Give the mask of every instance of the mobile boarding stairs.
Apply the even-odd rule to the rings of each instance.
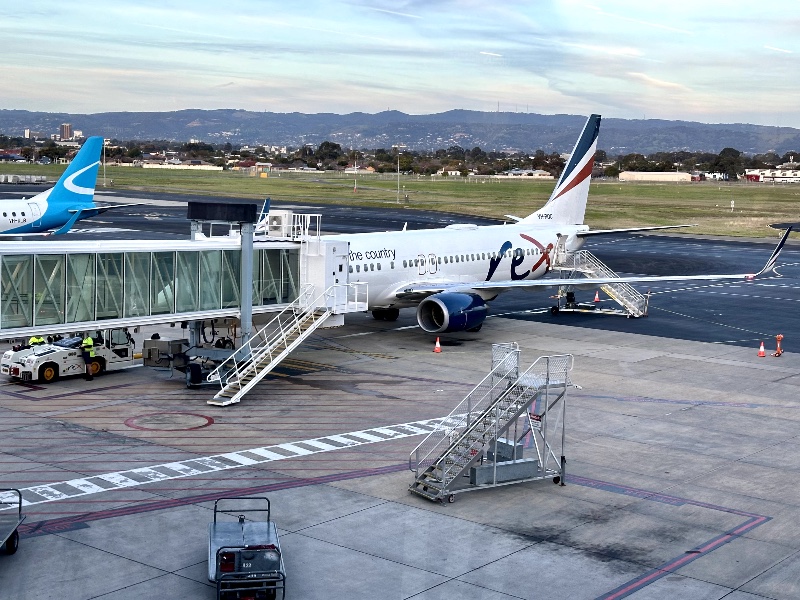
[[[565,271],[569,273],[567,277],[576,279],[576,286],[586,286],[586,281],[595,278],[611,278],[619,276],[589,251],[581,250],[574,252],[566,252],[561,242],[557,248],[551,269]],[[643,295],[627,283],[607,283],[599,286],[602,291],[621,306],[622,310],[614,311],[606,309],[595,311],[607,314],[619,314],[633,318],[647,316],[649,296]],[[559,304],[551,309],[552,314],[556,315],[560,311],[578,311],[583,312],[584,306],[575,304],[574,293],[575,286],[561,286],[558,294]],[[561,298],[566,298],[566,305],[561,305]]]
[[[306,285],[296,300],[279,313],[206,377],[209,382],[219,382],[220,390],[207,404],[225,406],[236,403],[315,331],[334,315],[367,310],[367,288],[365,283],[333,284],[320,294],[314,295],[314,286]]]
[[[416,475],[408,491],[433,501],[453,501],[456,493],[477,489],[550,478],[556,483],[564,484],[566,461],[564,452],[565,436],[565,411],[567,390],[572,385],[568,377],[573,365],[573,355],[542,356],[520,374],[518,345],[512,343],[493,345],[493,369],[466,397],[409,455],[409,468]],[[528,458],[522,457],[525,446],[534,452]]]

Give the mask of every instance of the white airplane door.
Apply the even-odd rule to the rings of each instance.
[[[424,254],[419,254],[418,257],[418,275],[422,275],[426,274],[426,258]]]
[[[31,221],[34,226],[41,226],[41,212],[38,203],[32,202],[28,204],[30,209],[31,215]]]
[[[434,274],[438,272],[438,267],[437,256],[434,254],[429,254],[428,256],[429,270],[428,268],[429,273]]]

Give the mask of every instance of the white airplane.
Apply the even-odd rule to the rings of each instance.
[[[588,236],[665,229],[672,226],[643,227],[592,231],[583,223],[601,116],[592,114],[588,120],[567,164],[550,198],[542,208],[524,218],[511,217],[516,223],[492,226],[456,224],[440,229],[324,236],[328,239],[339,239],[350,244],[350,281],[368,283],[368,304],[375,319],[392,321],[397,319],[401,308],[416,306],[419,326],[429,333],[478,331],[487,315],[487,303],[504,291],[516,288],[539,288],[565,285],[591,287],[611,283],[638,283],[662,281],[715,280],[748,280],[774,269],[779,254],[791,230],[787,230],[764,267],[757,274],[735,274],[680,276],[645,276],[579,279],[542,278],[549,272],[559,244],[567,252],[577,252]]]
[[[27,199],[0,200],[0,237],[15,237],[35,235],[56,235],[68,232],[77,221],[96,216],[111,208],[130,206],[130,204],[97,206],[93,200],[103,144],[103,137],[89,137],[54,187]]]

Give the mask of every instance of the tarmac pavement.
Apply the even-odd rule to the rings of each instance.
[[[85,380],[69,378],[49,386],[10,384],[0,385],[0,483],[25,489],[27,521],[22,525],[19,552],[0,558],[0,597],[77,599],[215,598],[215,589],[206,579],[207,527],[216,497],[235,495],[269,496],[280,533],[287,572],[286,598],[413,598],[418,599],[603,598],[794,599],[800,596],[800,440],[798,436],[800,364],[797,353],[761,358],[749,348],[498,317],[489,320],[480,332],[443,336],[441,354],[432,353],[434,338],[414,327],[411,310],[396,323],[378,322],[363,314],[348,315],[345,327],[322,330],[239,404],[223,408],[206,405],[214,390],[185,388],[182,374],[138,368]],[[525,367],[541,355],[571,353],[576,357],[572,380],[583,388],[569,392],[567,410],[567,486],[541,481],[459,494],[454,504],[435,504],[409,494],[408,455],[422,438],[412,427],[446,416],[491,367],[491,343],[517,341]],[[76,492],[76,481],[107,482],[101,492]],[[171,465],[159,480],[144,476],[158,466]],[[229,462],[202,459],[224,455]]]

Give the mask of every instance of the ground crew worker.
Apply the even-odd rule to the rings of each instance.
[[[94,342],[91,336],[87,334],[82,341],[81,346],[82,356],[85,362],[85,379],[90,382],[93,378],[91,362],[95,355],[94,346]]]
[[[28,346],[33,346],[45,344],[45,340],[41,336],[33,335],[29,340],[28,344],[30,345]]]

